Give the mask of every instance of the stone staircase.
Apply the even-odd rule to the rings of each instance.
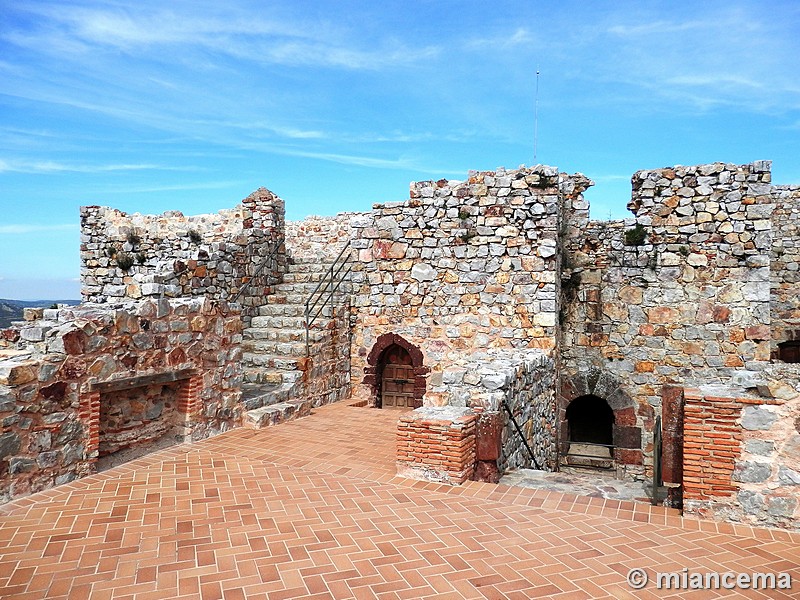
[[[332,265],[315,256],[290,258],[283,283],[276,285],[273,293],[265,298],[265,304],[258,308],[258,316],[253,317],[250,326],[244,330],[243,353],[244,381],[242,392],[242,402],[246,410],[245,425],[254,428],[265,427],[310,414],[312,407],[323,403],[306,394],[310,363],[306,356],[305,302]],[[333,315],[331,307],[326,307],[310,331],[311,356],[315,356],[328,337]],[[345,297],[340,291],[334,299],[339,304]]]

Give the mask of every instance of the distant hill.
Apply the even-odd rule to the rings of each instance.
[[[12,321],[22,321],[24,308],[37,307],[49,308],[54,304],[63,304],[74,305],[79,304],[79,300],[42,300],[26,301],[6,299],[0,299],[0,329],[5,328],[10,326]]]

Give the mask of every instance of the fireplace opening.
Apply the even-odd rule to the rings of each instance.
[[[570,403],[566,411],[566,420],[568,431],[565,456],[567,465],[571,466],[604,469],[614,469],[614,413],[606,401],[599,397],[592,394],[578,397]]]
[[[179,395],[180,381],[166,384],[156,384],[103,393],[100,397],[99,426],[99,454],[97,470],[101,471],[158,450],[183,442],[182,428],[177,427],[183,420],[179,407]]]

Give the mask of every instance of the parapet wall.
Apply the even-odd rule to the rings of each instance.
[[[661,387],[665,384],[727,383],[738,371],[761,371],[768,363],[770,355],[770,264],[772,252],[771,220],[773,204],[769,161],[758,161],[748,165],[715,164],[636,172],[632,179],[633,193],[629,207],[636,217],[625,221],[588,223],[581,234],[569,240],[564,277],[564,335],[561,347],[563,369],[572,376],[594,370],[608,373],[637,404],[635,426],[642,429],[643,473],[651,467],[653,419],[660,413]]]
[[[282,245],[270,264],[262,267],[263,262],[281,242],[284,234],[284,201],[262,187],[246,198],[237,207],[214,214],[188,217],[177,211],[170,211],[161,215],[130,215],[112,208],[93,206],[81,207],[81,279],[83,300],[90,302],[106,302],[147,297],[201,297],[222,301],[237,300],[243,307],[243,315],[247,319],[255,314],[255,308],[287,269]],[[248,287],[240,294],[246,281]]]
[[[21,328],[19,348],[0,350],[0,417],[4,426],[0,438],[0,503],[92,473],[101,450],[144,444],[167,432],[180,438],[197,440],[226,430],[241,423],[240,393],[241,375],[241,322],[238,313],[228,313],[226,307],[198,298],[81,305],[45,311],[45,318]],[[168,387],[170,392],[157,401],[158,386]]]
[[[773,237],[773,243],[771,259],[771,308],[772,352],[774,357],[777,353],[777,344],[787,341],[800,341],[800,185],[792,186],[774,186],[772,194],[775,207],[771,221]]]
[[[358,397],[370,398],[375,383],[365,378],[366,358],[382,334],[398,334],[423,352],[426,367],[437,370],[456,356],[492,347],[537,347],[551,352],[556,346],[560,254],[557,245],[559,226],[559,173],[555,168],[541,166],[529,169],[473,173],[467,182],[429,181],[412,184],[409,201],[376,205],[372,213],[352,220],[353,234],[353,310],[354,314],[352,379]],[[432,405],[438,401],[432,396],[424,401]]]
[[[556,398],[556,370],[553,358],[545,352],[537,349],[519,350],[497,348],[467,355],[444,366],[443,370],[432,373],[428,397],[436,397],[439,405],[471,408],[482,414],[494,413],[498,415],[502,428],[497,466],[500,472],[515,468],[535,466],[528,453],[524,443],[507,414],[506,405],[521,429],[529,446],[534,451],[535,463],[545,470],[553,471],[557,469],[557,444],[558,416]]]
[[[686,513],[714,519],[800,530],[800,367],[793,365],[773,365],[764,370],[755,388],[749,390],[712,386],[685,390],[683,458],[684,509]]]

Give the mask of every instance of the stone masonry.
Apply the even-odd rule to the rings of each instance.
[[[0,498],[8,499],[90,473],[100,450],[145,443],[169,431],[194,440],[238,425],[264,426],[349,396],[360,406],[382,407],[385,393],[418,410],[398,414],[398,467],[407,475],[457,484],[470,477],[492,481],[505,469],[534,465],[551,471],[563,468],[574,438],[575,407],[591,404],[610,419],[607,463],[623,478],[648,479],[661,459],[672,503],[708,518],[800,529],[800,371],[791,363],[800,334],[800,186],[773,186],[769,160],[743,165],[717,163],[639,171],[632,176],[631,219],[591,222],[584,193],[594,182],[545,165],[469,173],[467,180],[413,182],[407,201],[376,204],[371,211],[284,223],[284,201],[262,187],[232,209],[213,215],[130,215],[105,207],[84,207],[81,212],[82,306],[30,315],[32,320],[0,334]],[[304,311],[331,277],[339,286],[310,328]],[[654,448],[658,417],[664,419],[662,454]],[[505,407],[511,412],[534,456],[529,455]],[[387,389],[384,373],[396,374]]]

